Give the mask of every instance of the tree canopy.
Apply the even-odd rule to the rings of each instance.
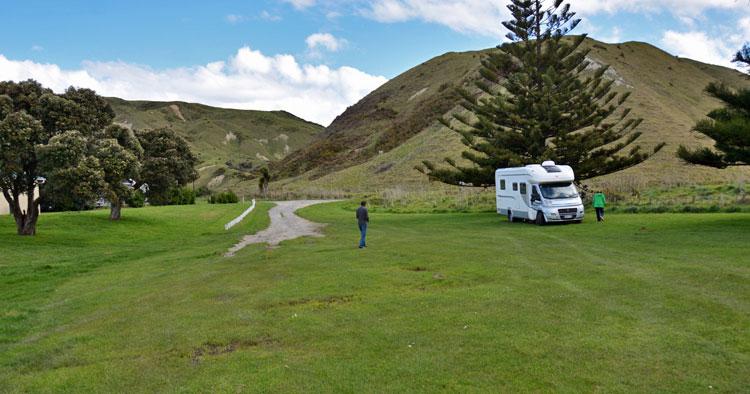
[[[166,128],[142,131],[135,132],[144,150],[140,178],[140,182],[149,184],[149,200],[153,205],[170,204],[172,189],[186,185],[197,178],[197,173],[195,169],[198,159],[192,152],[187,142],[171,129]]]
[[[111,219],[119,220],[123,203],[128,199],[139,184],[149,183],[156,202],[172,188],[186,184],[196,178],[194,167],[197,160],[184,140],[168,129],[135,132],[130,129],[113,124],[115,114],[107,101],[91,90],[70,88],[61,94],[56,94],[34,80],[21,82],[0,82],[0,189],[8,202],[20,235],[34,235],[42,199],[58,207],[80,209],[91,205],[96,199],[103,197],[111,202]],[[21,206],[22,196],[34,196]],[[39,196],[34,194],[39,185]]]
[[[112,122],[114,114],[108,104],[91,90],[70,88],[64,94],[58,95],[35,81],[29,80],[22,82],[0,82],[0,189],[8,202],[20,235],[34,235],[42,196],[46,188],[42,186],[39,197],[34,194],[38,185],[54,184],[49,190],[60,192],[72,203],[90,198],[101,192],[103,172],[97,159],[91,155],[89,146],[96,132]],[[24,195],[29,197],[25,206],[21,206],[21,199]]]
[[[689,163],[719,168],[725,168],[731,166],[750,165],[750,89],[743,89],[735,90],[722,84],[712,83],[705,88],[708,94],[724,103],[724,107],[712,111],[707,115],[708,119],[701,120],[694,126],[693,130],[712,138],[715,143],[714,148],[701,148],[692,150],[682,145],[677,151],[677,156]],[[746,44],[735,56],[734,62],[750,66],[750,45]]]

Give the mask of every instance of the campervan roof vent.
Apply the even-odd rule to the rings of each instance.
[[[549,173],[558,173],[562,172],[559,167],[557,167],[554,161],[546,161],[542,163],[542,167]]]

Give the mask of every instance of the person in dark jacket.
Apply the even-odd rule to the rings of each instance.
[[[359,247],[361,249],[366,247],[366,237],[367,227],[369,223],[369,216],[368,211],[366,207],[366,201],[362,201],[360,206],[356,212],[356,216],[361,236]]]

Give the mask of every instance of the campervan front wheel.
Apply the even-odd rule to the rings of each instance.
[[[535,222],[536,224],[541,226],[546,224],[546,220],[544,216],[543,212],[539,211],[537,213]]]

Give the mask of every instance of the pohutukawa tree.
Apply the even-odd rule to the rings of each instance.
[[[63,95],[57,95],[32,80],[22,82],[0,82],[0,189],[8,202],[20,235],[35,235],[40,208],[41,196],[46,188],[40,187],[40,195],[35,197],[35,190],[45,177],[48,184],[55,184],[54,190],[62,191],[72,200],[91,198],[99,189],[102,184],[98,161],[90,155],[88,145],[93,131],[102,129],[112,122],[114,113],[104,100],[92,91],[85,89],[68,89]],[[28,196],[27,202],[22,206],[22,196]]]
[[[569,5],[561,0],[512,0],[508,7],[514,19],[504,22],[509,42],[500,46],[483,60],[477,94],[464,90],[460,91],[464,111],[441,121],[444,125],[462,136],[462,141],[469,149],[461,155],[469,164],[464,166],[447,157],[448,166],[440,168],[428,161],[416,168],[431,178],[449,184],[482,187],[494,186],[494,173],[497,168],[518,166],[552,160],[573,166],[581,180],[618,171],[640,163],[650,156],[633,143],[641,134],[635,130],[643,120],[632,116],[631,109],[623,106],[630,94],[614,92],[614,80],[605,77],[609,66],[593,67],[587,57],[590,50],[583,47],[586,36],[567,36],[579,23]]]
[[[715,149],[705,148],[691,150],[681,145],[677,153],[678,157],[690,163],[718,168],[725,168],[731,166],[750,165],[750,89],[734,90],[720,84],[712,83],[705,89],[708,94],[722,101],[725,105],[724,107],[713,111],[708,114],[708,119],[700,121],[695,125],[694,130],[711,138],[715,141]],[[750,66],[750,45],[746,44],[735,56],[734,62]]]
[[[144,151],[141,169],[140,182],[149,184],[149,202],[155,205],[162,205],[171,203],[170,192],[175,188],[186,185],[198,178],[195,167],[199,160],[192,152],[188,143],[171,129],[164,128],[155,130],[137,131],[136,135]]]
[[[110,202],[110,220],[117,220],[121,219],[121,210],[125,200],[132,196],[135,184],[127,184],[130,179],[134,181],[140,177],[141,166],[140,161],[143,157],[144,151],[139,141],[132,130],[116,125],[112,125],[99,134],[93,144],[94,155],[99,161],[100,167],[103,172],[104,186],[101,190]]]
[[[20,235],[35,235],[42,197],[49,193],[55,203],[67,207],[81,207],[101,196],[107,197],[112,203],[111,219],[119,219],[122,201],[130,191],[122,182],[128,179],[138,177],[143,149],[132,131],[112,125],[115,115],[109,104],[92,90],[68,88],[65,93],[58,95],[33,80],[22,82],[0,82],[0,189],[8,202]],[[46,179],[44,186],[39,188],[39,196],[34,196],[41,179]],[[33,196],[22,206],[22,196]]]

